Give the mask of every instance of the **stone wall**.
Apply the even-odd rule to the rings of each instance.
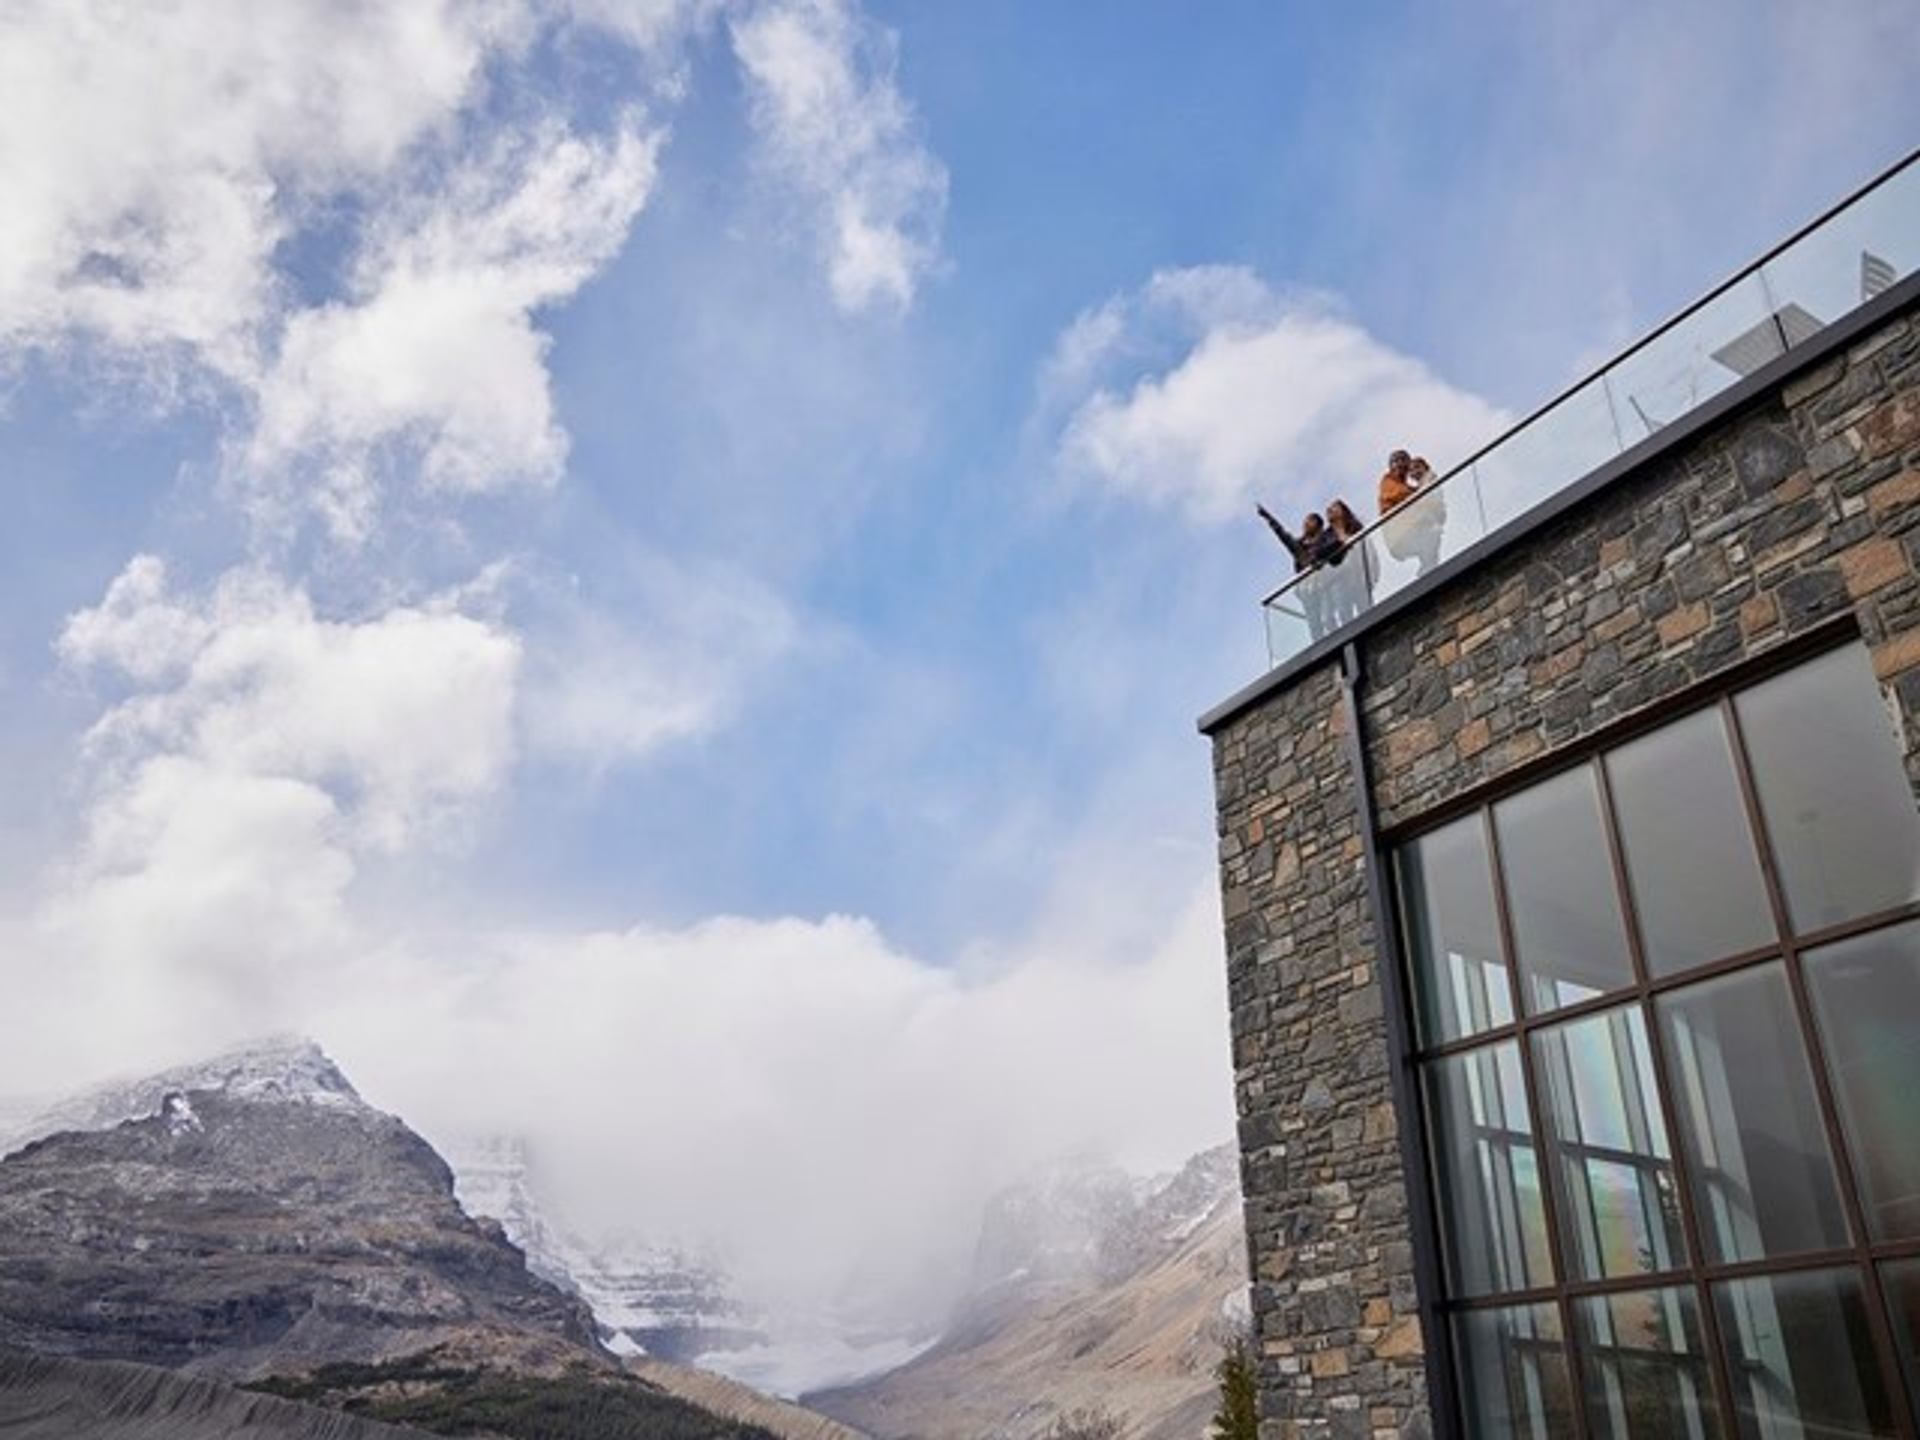
[[[1335,1440],[1429,1434],[1422,1346],[1394,1109],[1391,1101],[1375,936],[1366,889],[1360,816],[1348,775],[1339,672],[1327,665],[1216,736],[1215,754],[1234,1057],[1264,1437],[1328,1436]]]
[[[1402,824],[1851,611],[1906,734],[1909,774],[1920,791],[1920,317],[1912,310],[1498,554],[1363,640],[1362,726],[1381,827]],[[1426,1435],[1425,1375],[1359,811],[1345,752],[1339,671],[1328,662],[1227,720],[1213,733],[1237,1096],[1262,1387],[1263,1440]]]

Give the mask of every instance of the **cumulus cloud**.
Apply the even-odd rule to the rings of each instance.
[[[731,24],[732,43],[752,95],[752,118],[774,170],[814,212],[811,224],[826,261],[834,301],[849,312],[884,306],[906,308],[939,257],[937,238],[948,188],[945,169],[920,141],[913,112],[894,81],[893,38],[842,0],[769,0],[736,17]]]
[[[395,607],[361,619],[325,619],[304,590],[256,567],[231,572],[205,594],[178,593],[158,558],[142,555],[113,582],[101,604],[71,616],[57,645],[67,666],[134,684],[91,729],[88,744],[115,795],[103,813],[119,814],[156,766],[170,776],[169,794],[197,773],[223,783],[236,776],[289,782],[318,789],[357,842],[390,852],[446,812],[485,796],[502,782],[514,757],[513,713],[522,650],[516,636],[489,621],[462,614],[441,602]],[[101,846],[92,846],[124,868],[128,845]],[[146,834],[114,823],[113,834]]]
[[[105,709],[85,738],[76,839],[43,877],[41,893],[22,919],[9,980],[36,996],[33,1036],[8,1035],[18,1064],[55,1076],[209,1037],[232,1036],[303,1013],[330,985],[341,958],[378,949],[379,939],[354,914],[354,887],[364,868],[417,850],[458,846],[461,825],[503,785],[515,753],[514,705],[521,661],[519,639],[494,621],[462,612],[451,595],[342,618],[321,615],[306,590],[254,565],[234,570],[204,590],[178,586],[157,557],[137,556],[96,604],[69,617],[56,646],[68,676],[102,688]]]
[[[59,1],[9,6],[0,21],[0,89],[7,119],[0,137],[0,349],[61,347],[75,340],[97,341],[137,359],[167,363],[183,353],[229,378],[255,374],[286,288],[274,252],[298,227],[305,206],[389,172],[418,140],[446,124],[475,91],[488,53],[520,44],[526,29],[516,5],[436,3],[405,6],[289,0],[226,11],[181,4],[133,7]]]
[[[687,91],[692,40],[727,20],[769,166],[817,217],[834,296],[848,310],[907,303],[936,255],[945,173],[916,138],[912,113],[892,80],[892,39],[843,0],[581,0],[549,8],[524,0],[435,0],[404,6],[273,0],[233,17],[170,4],[127,12],[103,0],[15,5],[0,16],[0,187],[0,368],[34,354],[107,366],[165,406],[190,393],[220,406],[230,427],[228,482],[277,536],[316,516],[335,539],[358,545],[375,532],[389,491],[408,486],[439,498],[556,482],[568,452],[549,383],[540,311],[568,298],[617,254],[651,191],[663,129],[652,117]],[[543,36],[556,33],[637,56],[627,109],[586,129],[564,97],[532,106],[494,103]]]
[[[653,182],[657,139],[631,114],[607,137],[591,140],[557,127],[535,136],[514,137],[467,161],[426,197],[397,204],[372,222],[355,261],[348,299],[292,313],[276,356],[257,386],[258,418],[243,453],[249,474],[312,474],[334,530],[348,538],[365,538],[377,494],[375,469],[384,450],[404,444],[404,464],[430,489],[471,494],[517,483],[552,484],[561,474],[567,443],[555,420],[546,367],[547,341],[532,322],[535,308],[569,297],[619,249]]]
[[[1128,958],[1038,932],[1010,947],[990,971],[968,975],[925,962],[858,917],[708,920],[683,928],[521,936],[499,949],[457,988],[409,984],[407,994],[435,998],[384,1011],[348,1003],[316,1021],[377,1099],[402,1107],[431,1133],[471,1133],[475,1120],[532,1137],[584,1226],[718,1243],[748,1284],[775,1298],[819,1300],[858,1275],[909,1291],[969,1260],[979,1206],[990,1191],[1068,1149],[1099,1145],[1144,1168],[1176,1164],[1199,1145],[1225,1139],[1231,1122],[1215,900],[1210,883],[1173,899]]]
[[[1203,267],[1157,272],[1140,290],[1082,314],[1062,334],[1042,376],[1042,399],[1055,423],[1056,466],[1069,480],[1141,503],[1176,510],[1198,524],[1238,514],[1258,496],[1314,507],[1343,492],[1360,508],[1389,449],[1414,448],[1443,468],[1498,432],[1506,418],[1499,408],[1438,378],[1425,365],[1366,332],[1324,297],[1276,291],[1247,269]]]

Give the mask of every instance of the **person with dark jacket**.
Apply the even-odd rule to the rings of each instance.
[[[1332,594],[1327,567],[1337,566],[1345,556],[1344,544],[1338,535],[1317,512],[1310,512],[1303,520],[1300,535],[1293,535],[1264,505],[1256,505],[1257,512],[1291,556],[1297,580],[1292,590],[1299,600],[1311,637],[1316,640],[1338,622],[1328,605]]]
[[[1301,535],[1295,536],[1270,512],[1262,505],[1257,505],[1256,510],[1292,558],[1296,575],[1322,564],[1337,563],[1342,551],[1342,541],[1317,512],[1311,512],[1303,519]]]

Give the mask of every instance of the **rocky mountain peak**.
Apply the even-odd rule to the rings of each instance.
[[[110,1081],[51,1104],[0,1135],[0,1154],[8,1154],[34,1141],[64,1131],[102,1131],[127,1121],[161,1114],[170,1097],[209,1093],[234,1101],[270,1104],[297,1104],[372,1112],[339,1068],[312,1039],[297,1035],[275,1035],[206,1059],[151,1074]],[[183,1100],[188,1116],[192,1105]]]
[[[52,1108],[35,1123],[39,1136],[0,1160],[0,1343],[54,1355],[140,1361],[240,1376],[340,1362],[371,1363],[441,1345],[471,1356],[513,1356],[519,1364],[613,1363],[598,1346],[591,1317],[583,1303],[528,1271],[524,1257],[497,1229],[471,1220],[456,1201],[451,1170],[429,1144],[397,1118],[367,1106],[332,1061],[310,1041],[286,1038],[94,1091]]]

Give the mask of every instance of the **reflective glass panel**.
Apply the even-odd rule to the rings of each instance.
[[[1445,1253],[1452,1294],[1469,1296],[1520,1290],[1552,1282],[1537,1157],[1516,1042],[1508,1041],[1429,1063],[1425,1070]]]
[[[1814,326],[1833,322],[1920,267],[1920,166],[1912,166],[1847,207],[1762,267],[1776,304],[1804,314]]]
[[[1875,932],[1813,952],[1806,959],[1806,974],[1819,1020],[1822,1041],[1872,1239],[1889,1240],[1920,1237],[1920,925],[1912,924]]]
[[[1702,711],[1619,748],[1607,757],[1606,765],[1644,948],[1652,972],[1664,975],[1768,944],[1778,938],[1720,710]]]
[[[1685,415],[1783,351],[1767,289],[1757,274],[1745,277],[1611,367],[1606,377],[1629,444],[1635,443]]]
[[[1676,1119],[1689,1164],[1703,1239],[1710,1261],[1732,1262],[1850,1244],[1827,1139],[1818,1112],[1812,1076],[1783,968],[1776,962],[1678,990],[1655,1001],[1679,1113]]]
[[[1574,1303],[1589,1429],[1595,1440],[1708,1440],[1722,1435],[1697,1295],[1692,1288],[1675,1287],[1578,1299]]]
[[[1592,772],[1583,766],[1540,783],[1494,806],[1494,813],[1516,952],[1527,1009],[1538,1014],[1632,984],[1631,964]]]
[[[1481,456],[1475,463],[1489,527],[1495,528],[1521,515],[1621,453],[1622,431],[1605,378],[1597,376]]]
[[[1545,1030],[1535,1037],[1536,1075],[1548,1113],[1545,1128],[1559,1188],[1558,1213],[1563,1234],[1562,1256],[1574,1279],[1596,1279],[1669,1270],[1687,1261],[1668,1132],[1661,1114],[1643,1015],[1636,1005]]]
[[[1302,596],[1295,591],[1287,591],[1270,600],[1263,608],[1267,637],[1270,665],[1276,666],[1307,648],[1316,639],[1309,621],[1309,612]]]
[[[1861,1280],[1853,1270],[1800,1272],[1725,1283],[1714,1288],[1722,1343],[1728,1351],[1737,1434],[1745,1440],[1825,1440],[1829,1437],[1879,1437],[1896,1435],[1893,1403],[1872,1342]]]
[[[1509,1437],[1550,1440],[1569,1434],[1572,1422],[1572,1395],[1558,1314],[1552,1305],[1539,1304],[1461,1313],[1457,1323],[1462,1400],[1469,1433],[1478,1440],[1505,1440]]]
[[[1881,1267],[1880,1273],[1910,1394],[1920,1398],[1920,1258],[1889,1263]]]
[[[1736,702],[1767,828],[1796,932],[1804,933],[1920,898],[1920,824],[1896,735],[1864,647],[1854,644],[1839,649],[1742,693]]]
[[[1401,847],[1396,857],[1402,915],[1406,922],[1421,1043],[1430,1045],[1468,1036],[1513,1021],[1510,981],[1500,951],[1490,867],[1482,819],[1476,813]]]

